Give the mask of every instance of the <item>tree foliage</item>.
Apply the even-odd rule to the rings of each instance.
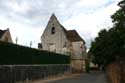
[[[117,24],[120,25],[118,24],[123,25],[125,25],[125,0],[124,0],[120,2],[119,1],[118,6],[121,8],[115,12],[111,17],[113,22],[117,25]]]
[[[124,57],[125,51],[125,0],[124,0],[120,2],[119,1],[118,6],[121,8],[115,12],[111,17],[112,19],[112,23],[113,21],[114,25],[111,29],[107,30],[106,29],[102,30],[98,33],[98,38],[97,36],[93,42],[92,41],[91,47],[89,53],[93,55],[94,56],[93,61],[93,62],[99,65],[105,65],[111,62],[117,58],[115,57]]]

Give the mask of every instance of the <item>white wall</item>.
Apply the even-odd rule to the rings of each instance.
[[[74,55],[71,57],[74,59],[85,59],[86,55],[86,51],[84,43],[81,41],[77,41],[79,42],[72,42],[73,50]]]
[[[47,25],[45,30],[42,36],[41,37],[41,41],[43,46],[43,50],[50,50],[49,47],[50,49],[50,45],[54,44],[55,46],[55,52],[60,53],[62,53],[62,50],[65,44],[65,42],[68,42],[64,31],[60,25],[56,18],[52,18],[49,22],[48,25]],[[55,27],[55,34],[51,34],[51,31],[52,27]]]

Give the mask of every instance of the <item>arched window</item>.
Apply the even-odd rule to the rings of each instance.
[[[52,27],[51,32],[51,34],[55,34],[55,27]]]

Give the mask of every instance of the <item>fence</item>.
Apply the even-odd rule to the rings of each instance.
[[[32,81],[46,78],[50,76],[56,76],[63,75],[65,73],[69,73],[70,71],[70,65],[64,64],[54,64],[56,65],[50,64],[52,65],[1,65],[0,68],[0,83],[19,83],[17,82],[25,83],[27,81]]]
[[[42,79],[46,78],[50,76],[55,76],[62,75],[66,72],[70,72],[70,56],[60,54],[46,51],[44,51],[32,48],[22,46],[9,43],[3,42],[0,41],[0,83],[15,83],[19,82],[23,83],[28,80],[32,81],[40,79]]]

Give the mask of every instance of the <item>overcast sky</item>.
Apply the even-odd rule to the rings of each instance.
[[[52,13],[56,13],[55,14],[62,25],[68,30],[72,29],[76,29],[77,31],[80,35],[86,42],[86,45],[88,49],[90,45],[90,43],[97,35],[100,30],[105,28],[107,29],[112,26],[112,22],[110,16],[119,8],[117,5],[118,2],[122,0],[0,0],[0,29],[5,29],[9,27],[12,37],[13,41],[15,42],[16,37],[18,37],[18,42],[19,44],[29,46],[31,40],[33,43],[32,47],[37,47],[37,43],[40,42],[40,38],[43,32]]]

